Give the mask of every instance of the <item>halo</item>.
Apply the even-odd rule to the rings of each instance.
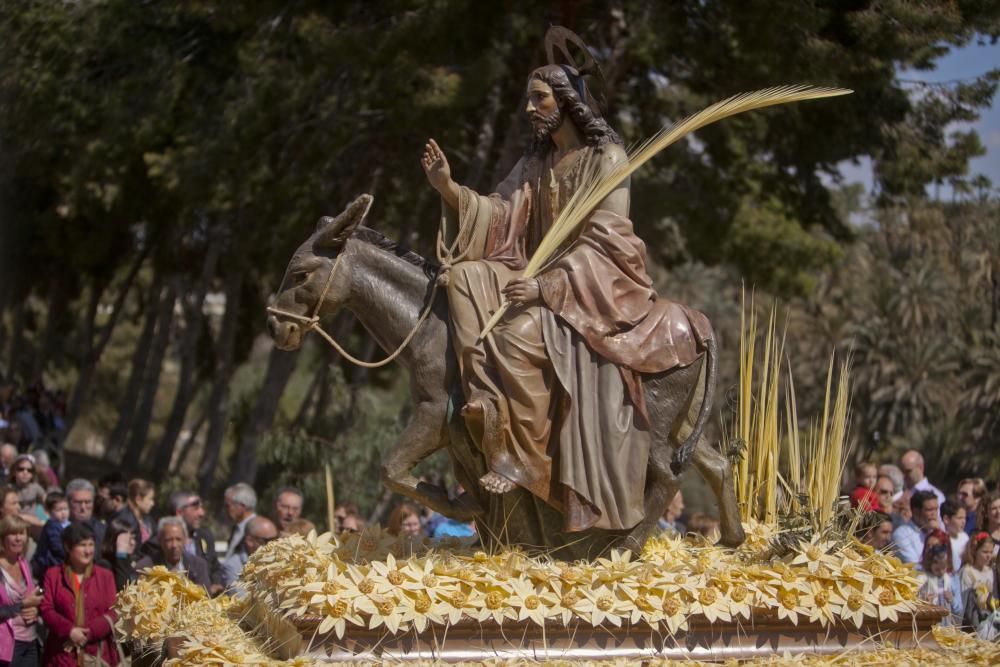
[[[574,32],[562,26],[555,25],[550,27],[546,34],[544,42],[547,61],[549,65],[567,65],[575,69],[581,79],[587,75],[595,76],[599,81],[602,90],[604,86],[603,72],[584,41]],[[587,86],[587,93],[585,101],[595,112],[601,115],[600,105],[603,99],[598,100],[598,96],[603,90],[596,94],[592,87]],[[570,50],[570,44],[576,46],[583,59],[579,63]],[[556,59],[557,51],[562,57],[562,63]]]

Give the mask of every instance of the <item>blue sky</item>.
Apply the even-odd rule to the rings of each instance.
[[[1000,65],[1000,43],[991,45],[980,45],[973,43],[963,48],[954,50],[939,60],[936,69],[928,71],[905,70],[900,72],[900,78],[931,82],[941,82],[972,78]],[[1000,92],[994,96],[992,107],[984,112],[978,122],[971,126],[976,129],[987,152],[984,156],[977,158],[970,163],[970,176],[981,173],[990,178],[995,188],[1000,188]],[[872,184],[872,175],[870,161],[866,159],[857,164],[845,163],[840,168],[847,181],[864,183],[870,191]]]

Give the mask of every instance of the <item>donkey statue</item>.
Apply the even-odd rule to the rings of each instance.
[[[450,339],[447,296],[435,287],[438,267],[362,224],[373,199],[370,195],[361,195],[336,218],[322,217],[314,233],[296,250],[287,267],[281,287],[273,299],[266,325],[278,349],[298,349],[305,334],[323,317],[347,307],[386,352],[398,350],[398,360],[409,372],[413,407],[412,418],[381,464],[384,485],[454,519],[475,521],[486,548],[513,543],[528,549],[545,549],[564,559],[595,557],[611,547],[624,547],[638,553],[679,487],[679,477],[690,459],[714,491],[720,508],[721,544],[736,547],[744,540],[735,495],[730,461],[700,438],[715,384],[714,359],[712,348],[694,364],[643,378],[652,439],[644,497],[644,519],[631,530],[613,531],[593,528],[579,532],[563,532],[560,513],[521,488],[501,495],[486,492],[476,483],[487,471],[485,458],[469,435],[458,409],[464,403],[456,359]],[[419,481],[411,472],[418,463],[443,447],[449,452],[456,476],[466,493],[451,499],[444,488]],[[684,442],[694,444],[693,450],[678,456]]]

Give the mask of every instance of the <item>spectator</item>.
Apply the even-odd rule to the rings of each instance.
[[[679,488],[667,507],[663,515],[658,521],[658,528],[673,535],[682,536],[685,534],[685,526],[679,521],[685,509],[684,499],[682,491]]]
[[[37,449],[31,452],[35,461],[37,482],[47,490],[60,488],[58,476],[52,467],[49,455],[47,451],[43,449]]]
[[[113,572],[117,591],[119,592],[128,584],[135,581],[137,577],[135,562],[137,539],[132,525],[122,519],[114,518],[108,525],[99,563]]]
[[[878,475],[878,468],[873,462],[860,462],[854,467],[855,485],[850,497],[851,507],[856,508],[860,506],[863,511],[871,511],[878,508],[878,500],[874,490]]]
[[[893,532],[893,541],[897,548],[901,559],[905,562],[918,564],[922,563],[922,555],[924,551],[925,536],[930,531],[938,528],[938,508],[937,499],[931,491],[917,491],[910,496],[910,504],[912,520],[901,523]]]
[[[390,515],[387,524],[387,529],[390,534],[396,536],[402,535],[415,538],[423,536],[423,529],[420,521],[421,513],[419,509],[411,503],[403,502],[398,505]]]
[[[899,467],[893,464],[882,464],[878,469],[879,475],[885,475],[891,479],[894,486],[893,501],[897,501],[904,490],[904,477],[903,473]]]
[[[239,483],[226,489],[224,496],[224,505],[227,516],[234,525],[229,540],[226,556],[227,560],[240,549],[247,523],[256,516],[255,511],[257,500],[256,493],[250,485],[245,483]]]
[[[147,480],[137,478],[130,481],[127,487],[127,502],[114,517],[122,521],[130,526],[137,536],[140,545],[146,542],[153,536],[153,522],[150,514],[155,504],[155,486]],[[114,498],[114,489],[112,488],[110,497]]]
[[[2,502],[0,502],[0,518],[5,518],[9,516],[20,516],[20,503],[17,491],[11,486],[4,486],[0,488],[0,497],[2,497]]]
[[[983,478],[968,478],[960,481],[958,486],[957,495],[958,501],[966,508],[966,533],[970,533],[976,532],[977,520],[977,512],[982,498],[986,493],[986,486]]]
[[[894,491],[893,481],[886,475],[879,474],[877,478],[874,491],[877,498],[878,510],[888,515],[894,510],[892,510]]]
[[[939,508],[946,498],[943,493],[928,481],[925,475],[925,465],[923,457],[918,451],[910,449],[902,456],[900,467],[904,475],[904,485],[906,489],[913,491],[929,491],[933,493],[937,499]]]
[[[204,587],[207,591],[211,585],[208,565],[201,557],[188,553],[185,549],[188,536],[184,521],[175,515],[161,518],[157,527],[157,539],[160,546],[160,558],[155,558],[148,556],[139,561],[136,565],[137,571],[157,565],[165,566],[168,570],[186,575],[193,582]]]
[[[969,537],[965,530],[966,509],[953,500],[946,500],[940,509],[944,529],[949,536],[953,561],[951,570],[956,572],[961,568],[963,556]]]
[[[63,546],[67,554],[66,566],[48,568],[43,583],[44,596],[40,606],[40,612],[48,630],[43,652],[43,665],[55,667],[76,667],[83,662],[82,653],[98,657],[112,667],[120,661],[115,645],[112,630],[116,617],[113,607],[116,596],[114,576],[110,570],[94,563],[96,540],[93,530],[87,523],[74,522],[63,531]],[[90,508],[94,507],[92,485],[90,495]]]
[[[188,539],[184,549],[189,554],[199,556],[208,564],[210,581],[209,592],[214,595],[224,590],[224,583],[222,566],[215,547],[215,539],[210,530],[202,525],[206,513],[202,499],[192,491],[180,490],[173,493],[170,497],[167,512],[182,519],[187,529]]]
[[[960,590],[965,602],[963,619],[966,626],[976,628],[989,612],[988,602],[991,592],[995,589],[994,571],[989,564],[993,557],[994,541],[988,533],[980,532],[970,537],[963,559],[964,563],[960,571]]]
[[[106,521],[116,517],[127,509],[129,494],[129,487],[125,483],[115,482],[104,489],[104,494],[98,496],[95,512],[101,519]]]
[[[267,517],[255,516],[250,519],[246,525],[245,537],[243,539],[243,546],[223,562],[224,578],[227,587],[233,585],[238,579],[247,560],[261,547],[277,537],[278,533],[276,526]]]
[[[985,494],[981,500],[979,515],[977,518],[977,527],[979,532],[988,532],[994,543],[994,554],[997,555],[1000,548],[1000,494]]]
[[[43,527],[32,562],[33,570],[37,579],[41,579],[48,568],[55,565],[60,565],[65,562],[65,553],[62,547],[62,532],[69,524],[69,506],[67,500],[63,494],[56,492],[50,492],[46,498],[46,510],[50,517]]]
[[[910,506],[910,502],[912,494],[908,491],[903,491],[899,497],[893,500],[892,511],[892,517],[894,529],[905,523],[912,521],[912,512]]]
[[[341,522],[342,532],[351,533],[358,533],[365,529],[366,523],[356,514],[350,514],[345,516]]]
[[[18,455],[18,450],[15,444],[5,443],[0,448],[0,467],[4,479],[9,479],[12,471],[14,462]],[[8,429],[8,433],[12,430],[13,424],[17,422],[12,422]]]
[[[315,525],[307,519],[299,518],[289,523],[286,529],[280,531],[280,536],[284,537],[292,535],[298,535],[302,537],[308,537],[312,532],[316,530]]]
[[[282,487],[275,496],[273,511],[274,522],[281,531],[287,531],[291,523],[297,520],[301,517],[303,507],[304,499],[302,492],[293,487]]]
[[[707,543],[712,544],[718,540],[719,534],[719,520],[707,514],[698,512],[693,514],[690,519],[688,529],[688,533],[693,533],[701,536],[705,539]]]
[[[17,490],[21,512],[33,514],[38,521],[39,528],[48,518],[44,510],[45,489],[37,481],[35,461],[32,456],[24,454],[18,456],[15,460],[9,480],[11,485]]]
[[[71,480],[66,486],[66,495],[69,501],[70,521],[79,522],[88,526],[93,534],[96,552],[99,554],[105,531],[105,525],[93,515],[95,504],[95,493],[94,486],[88,481],[80,478]]]
[[[340,503],[335,508],[334,514],[336,525],[335,534],[339,534],[343,532],[357,532],[360,528],[359,522],[360,518],[358,507],[353,503]],[[345,525],[345,520],[352,525],[349,530]]]
[[[941,620],[941,625],[955,625],[955,618],[961,616],[963,611],[960,594],[953,579],[947,571],[951,560],[947,544],[935,543],[929,544],[921,560],[924,571],[918,579],[921,583],[919,594],[921,599],[949,610],[950,614]]]
[[[0,520],[0,574],[2,581],[0,588],[0,663],[12,665],[35,666],[39,664],[37,623],[39,606],[42,599],[41,591],[37,588],[25,558],[25,551],[27,543],[27,524],[17,517],[8,517]]]
[[[865,525],[860,531],[860,540],[864,543],[879,551],[887,550],[892,545],[892,537],[893,527],[892,520],[889,514],[879,511],[874,511],[865,516]]]
[[[433,530],[430,534],[432,538],[439,539],[450,537],[462,538],[473,537],[476,533],[476,527],[474,521],[462,522],[445,516],[439,515],[439,519],[435,522]],[[466,492],[464,488],[460,483],[457,482],[448,489],[449,500],[456,501]]]

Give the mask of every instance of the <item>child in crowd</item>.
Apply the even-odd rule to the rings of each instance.
[[[949,572],[951,561],[949,550],[950,545],[942,543],[938,540],[929,539],[922,558],[923,572],[918,574],[918,580],[922,583],[918,593],[921,599],[949,610],[950,614],[941,620],[941,625],[955,625],[957,618],[961,617],[963,610],[960,592],[954,578]]]
[[[62,532],[70,523],[69,504],[65,495],[59,492],[53,491],[46,496],[45,503],[45,508],[49,518],[43,526],[36,550],[32,559],[32,568],[39,581],[50,566],[63,564],[66,556],[62,542]]]
[[[860,462],[855,467],[855,487],[850,497],[850,503],[853,508],[859,508],[865,511],[871,511],[879,508],[878,498],[874,490],[878,476],[878,467],[872,462]]]
[[[953,560],[952,571],[958,572],[961,567],[969,537],[965,531],[966,515],[966,509],[953,500],[946,500],[940,507],[940,512],[945,530],[949,535]]]
[[[994,542],[987,532],[978,532],[970,538],[963,559],[965,563],[960,572],[960,590],[965,602],[963,621],[966,626],[976,628],[989,613],[988,600],[995,587],[994,570],[992,566]]]

